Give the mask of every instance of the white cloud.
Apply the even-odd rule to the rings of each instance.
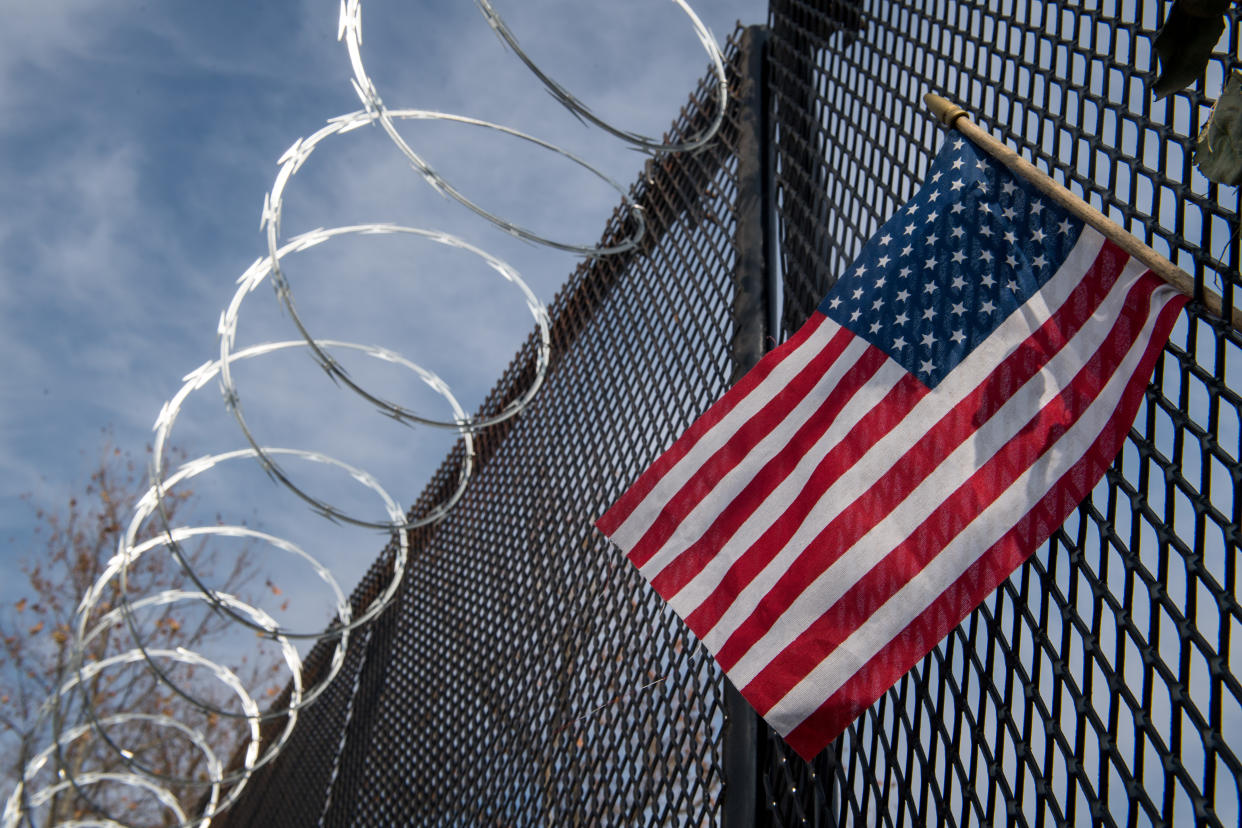
[[[256,221],[283,149],[336,115],[357,108],[344,47],[336,41],[336,6],[316,1],[278,4],[168,4],[121,0],[60,0],[10,5],[0,38],[0,307],[1,464],[9,473],[0,492],[0,524],[19,526],[29,519],[13,495],[35,489],[43,503],[57,503],[93,457],[100,425],[114,424],[118,443],[140,452],[160,403],[176,390],[178,377],[215,355],[215,321],[239,272],[265,249]],[[531,324],[515,292],[485,272],[468,272],[419,248],[405,265],[379,243],[305,253],[299,305],[324,325],[391,348],[443,373],[469,410],[485,395]],[[625,145],[570,118],[495,38],[471,4],[368,0],[364,4],[364,56],[389,106],[435,109],[490,119],[566,144],[628,186],[643,161]],[[593,109],[632,130],[662,133],[707,65],[706,59],[674,6],[665,0],[614,6],[543,0],[499,5],[526,46]],[[515,264],[547,302],[578,259],[517,242],[427,188],[374,128],[342,137],[310,161],[291,189],[286,235],[321,224],[393,221],[457,232]],[[617,197],[566,162],[509,138],[480,135],[467,126],[425,130],[421,151],[482,205],[560,240],[593,243]],[[313,418],[284,434],[314,444],[353,434],[342,450],[381,466],[393,457],[385,439],[368,442],[381,415],[366,411],[355,425]],[[247,341],[295,337],[266,287],[249,300],[242,326]],[[239,442],[214,389],[204,389],[206,417],[174,435],[191,443]],[[761,22],[766,4],[754,0],[702,1],[699,10],[722,37],[737,16]],[[248,389],[247,406],[283,409],[274,382]],[[407,474],[398,479],[400,500],[413,500],[422,484]],[[314,272],[340,270],[334,283]]]

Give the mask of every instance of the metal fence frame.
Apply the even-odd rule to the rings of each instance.
[[[1189,308],[1159,364],[1126,447],[1099,487],[1052,540],[810,767],[769,736],[762,759],[765,824],[1230,824],[1240,819],[1242,706],[1238,625],[1239,436],[1240,337],[1196,303]],[[1158,105],[1149,94],[1155,66],[1142,65],[1166,12],[1164,3],[1075,5],[1032,2],[820,2],[773,0],[770,69],[778,162],[786,333],[796,328],[878,225],[915,190],[940,136],[918,100],[924,91],[938,92],[966,106],[982,124],[1096,206],[1224,296],[1225,308],[1236,307],[1240,254],[1237,193],[1195,177],[1189,147],[1205,119],[1208,87],[1239,68],[1242,38],[1239,8],[1230,10],[1225,51],[1214,54],[1206,80]]]
[[[519,417],[479,436],[478,477],[453,516],[414,534],[416,557],[400,600],[350,649],[339,679],[299,723],[295,740],[220,820],[229,824],[704,824],[745,825],[1236,824],[1242,813],[1242,715],[1239,503],[1242,339],[1192,302],[1160,362],[1126,447],[1100,486],[1053,539],[833,745],[806,764],[770,733],[666,608],[589,523],[736,376],[802,321],[879,223],[913,192],[940,136],[919,102],[923,90],[945,93],[1059,179],[1236,304],[1241,252],[1236,195],[1194,179],[1187,143],[1203,119],[1206,80],[1163,105],[1175,123],[1164,124],[1146,89],[1153,73],[1135,65],[1161,21],[1163,4],[1088,10],[1056,3],[772,0],[768,27],[741,31],[730,51],[731,110],[716,150],[649,161],[633,191],[653,229],[642,251],[580,266],[552,306],[554,357],[545,396]],[[482,408],[497,411],[524,388],[533,366],[530,344],[521,350]],[[456,481],[459,453],[449,457],[412,511],[433,507]],[[1235,5],[1227,26],[1232,52],[1213,56],[1211,77],[1239,67],[1242,21]],[[674,125],[673,134],[691,134],[712,114],[703,86]],[[361,608],[386,580],[383,555],[353,596]],[[589,649],[613,645],[660,678],[598,658]],[[558,428],[602,444],[553,455]],[[452,624],[486,616],[499,630],[460,635]],[[326,648],[308,659],[308,680],[325,667]],[[617,214],[603,237],[625,236],[625,218]],[[1184,232],[1197,217],[1199,239]]]

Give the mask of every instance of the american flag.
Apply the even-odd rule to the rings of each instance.
[[[659,457],[597,523],[685,621],[756,710],[806,759],[818,753],[932,648],[1052,533],[1095,485],[1122,445],[1158,356],[1185,298],[963,137],[952,137],[937,156],[921,191],[880,229],[800,331],[766,356]]]

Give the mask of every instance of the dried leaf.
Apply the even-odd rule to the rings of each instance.
[[[1205,177],[1215,182],[1230,185],[1242,184],[1242,73],[1234,72],[1213,107],[1208,120],[1198,137],[1195,148],[1195,162]]]
[[[1225,14],[1231,0],[1176,0],[1154,43],[1160,66],[1160,74],[1152,88],[1157,98],[1162,98],[1193,83],[1203,74],[1213,49],[1225,28]]]

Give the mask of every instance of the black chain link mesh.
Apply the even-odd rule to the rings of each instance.
[[[721,798],[722,683],[714,662],[628,562],[594,529],[593,523],[645,467],[728,386],[737,200],[737,112],[729,112],[720,138],[708,151],[649,162],[632,193],[648,218],[647,239],[639,252],[586,263],[575,272],[552,305],[553,360],[544,386],[526,411],[480,435],[471,486],[447,519],[414,535],[414,557],[396,602],[355,646],[329,697],[302,714],[292,745],[251,781],[243,800],[221,818],[234,825],[556,825],[711,824],[719,821]],[[535,347],[528,342],[483,406],[497,412],[529,386]],[[705,81],[675,124],[673,135],[694,135],[711,121],[712,87]],[[413,510],[428,509],[455,487],[461,456],[449,458]],[[354,595],[355,606],[365,606],[388,579],[383,559]],[[604,235],[618,241],[631,233],[619,211]],[[736,44],[728,52],[732,90],[738,88]],[[327,657],[321,646],[309,669]]]
[[[1191,306],[1175,330],[1124,450],[1094,494],[1040,552],[812,764],[804,763],[772,736],[762,750],[763,795],[769,825],[1239,825],[1242,722],[1239,502],[1242,338]],[[981,124],[1214,290],[1233,308],[1239,283],[1238,190],[1210,184],[1193,169],[1190,148],[1228,71],[1239,69],[1242,22],[1236,5],[1205,80],[1159,104],[1151,96],[1153,43],[1166,3],[898,2],[839,3],[773,0],[770,91],[776,119],[786,332],[797,328],[874,231],[915,190],[942,138],[920,99],[929,90],[959,102]]]
[[[725,781],[723,683],[717,668],[631,566],[590,525],[637,474],[723,391],[729,379],[738,216],[738,113],[733,112],[712,151],[649,162],[634,191],[653,228],[644,251],[581,266],[554,303],[554,359],[548,382],[530,409],[480,439],[478,476],[448,520],[415,535],[417,554],[395,606],[353,644],[333,689],[302,717],[292,743],[221,820],[236,825],[818,825],[1237,825],[1242,817],[1242,725],[1239,480],[1242,475],[1242,339],[1191,304],[1174,331],[1125,447],[1104,481],[1050,542],[823,754],[806,764],[761,727],[756,815],[731,813]],[[1228,70],[1239,69],[1242,23],[1233,7],[1224,45],[1197,86],[1153,103],[1149,65],[1164,3],[1068,5],[1032,2],[772,0],[766,98],[773,129],[784,332],[794,331],[881,222],[913,193],[943,135],[920,103],[923,91],[944,93],[1061,181],[1235,304],[1241,260],[1237,190],[1209,184],[1194,170],[1189,149]],[[532,370],[530,346],[520,352],[484,407],[496,411],[525,388]],[[673,134],[693,134],[711,113],[706,84],[679,118]],[[415,510],[435,504],[456,478],[456,454],[433,480]],[[354,594],[362,607],[385,583],[385,557]],[[308,672],[325,669],[323,647],[308,662]],[[618,214],[604,238],[626,235]],[[738,89],[738,53],[732,46],[731,83]]]

